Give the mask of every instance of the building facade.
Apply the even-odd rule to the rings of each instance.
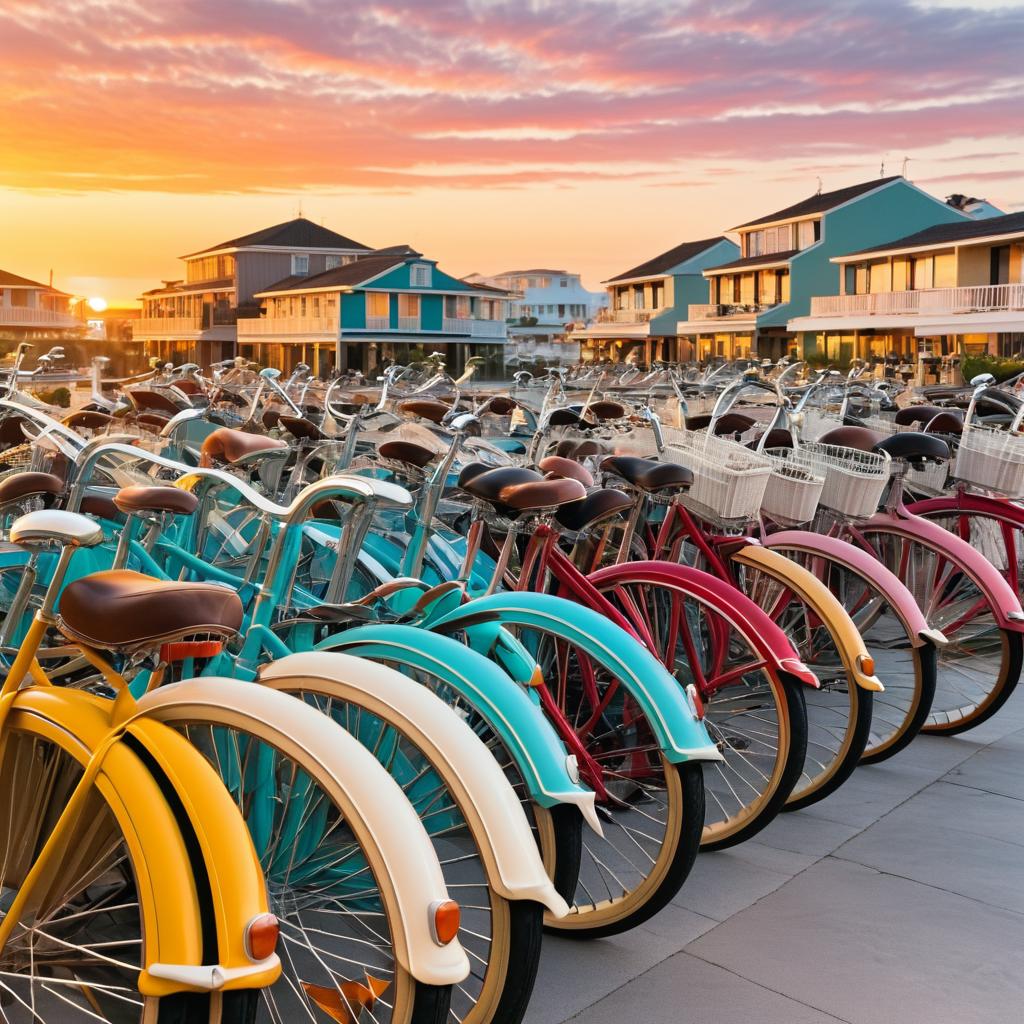
[[[143,342],[147,355],[178,363],[193,361],[205,365],[236,355],[239,321],[260,316],[257,293],[287,276],[313,276],[341,266],[370,251],[368,247],[301,217],[184,256],[185,274],[182,280],[169,280],[141,296],[142,313],[134,328],[133,340]]]
[[[79,314],[82,304],[72,309],[72,296],[49,285],[34,281],[0,269],[0,342],[5,342],[7,351],[23,340],[32,343],[58,343],[83,339],[86,331],[86,324]]]
[[[1021,358],[1024,354],[1024,212],[941,224],[873,246],[831,258],[838,275],[838,294],[812,297],[808,315],[790,320],[788,329],[815,338],[815,347],[836,362],[860,357],[876,363],[888,358],[913,361],[923,355],[933,366],[943,358],[982,353]]]
[[[527,269],[507,271],[493,276],[474,274],[464,279],[469,283],[500,288],[512,296],[509,306],[508,339],[505,351],[507,365],[511,368],[528,367],[538,369],[546,365],[569,365],[579,361],[580,353],[579,343],[568,338],[573,329],[589,324],[608,303],[605,292],[592,292],[584,287],[579,274],[556,269]]]
[[[679,322],[686,319],[690,305],[707,301],[707,284],[702,275],[706,268],[734,258],[739,250],[735,243],[722,236],[685,242],[606,281],[609,307],[598,314],[597,322],[586,328],[572,332],[570,338],[579,341],[585,359],[631,360],[647,365],[659,360],[686,361],[695,358],[695,348],[688,337],[678,331]]]
[[[460,373],[471,356],[484,358],[483,376],[501,376],[511,295],[500,289],[469,283],[441,271],[435,262],[405,245],[363,253],[344,265],[316,274],[288,276],[255,294],[261,316],[237,321],[239,352],[264,365],[290,369],[301,360],[325,377],[351,369],[373,376],[389,364],[414,362],[435,351],[442,354],[450,372]]]
[[[708,290],[703,301],[689,306],[687,319],[678,324],[678,333],[693,339],[698,360],[743,358],[752,355],[773,359],[789,354],[802,358],[825,356],[816,335],[791,325],[810,314],[812,298],[840,294],[839,272],[831,258],[935,225],[967,222],[972,218],[953,206],[927,194],[900,176],[882,178],[811,197],[789,207],[755,219],[735,228],[740,237],[739,258],[704,269]]]

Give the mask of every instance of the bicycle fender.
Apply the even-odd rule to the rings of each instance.
[[[575,805],[591,827],[600,834],[601,828],[595,809],[595,793],[575,782],[570,772],[568,752],[553,727],[528,694],[487,658],[451,638],[416,627],[391,624],[374,624],[349,629],[322,642],[317,650],[338,651],[369,660],[390,660],[436,674],[468,701],[500,738],[513,758],[533,801],[546,808],[568,803]]]
[[[990,602],[999,628],[1012,632],[1024,632],[1024,613],[1019,598],[998,570],[983,554],[961,538],[926,519],[916,518],[910,523],[900,520],[893,520],[881,513],[857,528],[870,532],[871,525],[877,523],[897,532],[910,539],[924,540],[955,559]]]
[[[520,592],[505,592],[475,599],[433,623],[432,628],[451,629],[466,621],[465,632],[472,646],[482,641],[473,619],[480,615],[495,616],[501,625],[520,625],[543,629],[564,638],[612,668],[647,715],[663,753],[674,764],[692,760],[721,761],[722,756],[695,715],[682,688],[654,656],[633,637],[591,609],[552,595]],[[483,642],[489,647],[493,645],[492,623],[484,622]]]
[[[819,684],[812,671],[802,662],[785,633],[759,606],[732,584],[704,571],[665,561],[638,561],[612,565],[595,571],[587,578],[594,584],[619,581],[628,582],[649,582],[676,588],[699,599],[712,607],[725,619],[778,671],[787,673],[803,683],[816,688]]]
[[[810,605],[829,631],[841,657],[848,678],[856,685],[868,691],[879,692],[884,690],[882,683],[873,673],[866,673],[861,667],[870,656],[860,633],[846,610],[827,587],[811,573],[792,560],[760,545],[751,544],[744,547],[731,556],[742,565],[761,570],[775,579],[783,580],[786,586]]]
[[[233,801],[204,757],[183,737],[156,722],[140,720],[126,728],[131,740],[115,742],[105,753],[96,784],[117,819],[132,856],[146,936],[145,962],[139,976],[139,992],[152,997],[180,992],[260,987],[274,982],[281,971],[277,954],[255,964],[245,953],[244,936],[249,921],[268,910],[263,875],[244,822]],[[51,740],[84,765],[110,734],[110,701],[79,692],[50,688],[20,692],[9,720],[15,726],[19,715],[32,716],[37,730],[43,722]],[[204,871],[210,888],[217,938],[216,961],[204,963],[203,920],[194,873]],[[203,864],[192,863],[179,820],[165,795],[170,785],[197,839]]]
[[[309,652],[291,655],[265,666],[260,673],[260,683],[287,693],[308,687],[312,679],[329,686],[328,692],[367,710],[410,739],[426,756],[448,786],[480,847],[491,888],[508,900],[535,900],[558,918],[567,915],[568,907],[549,880],[522,806],[494,756],[459,715],[431,691],[386,666],[338,652]]]
[[[432,905],[449,897],[432,843],[403,791],[367,749],[335,722],[304,702],[266,687],[231,679],[206,677],[163,686],[149,693],[139,701],[138,713],[168,723],[200,713],[238,724],[262,737],[272,737],[275,745],[315,778],[336,804],[368,858],[380,890],[399,916],[392,922],[392,941],[397,961],[417,980],[432,985],[450,985],[462,981],[469,973],[469,960],[457,939],[442,947],[433,942],[431,930]]]
[[[761,543],[767,549],[794,549],[811,555],[820,554],[845,566],[858,575],[871,581],[882,592],[902,622],[914,645],[919,647],[928,642],[943,647],[947,641],[941,633],[929,626],[917,602],[906,586],[893,572],[870,553],[844,540],[802,530],[790,530],[776,533],[764,538]]]

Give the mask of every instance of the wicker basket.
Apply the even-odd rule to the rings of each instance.
[[[684,465],[694,473],[694,481],[684,499],[685,503],[699,513],[710,512],[715,518],[723,520],[752,520],[757,517],[772,470],[770,459],[737,443],[710,434],[674,432],[673,442],[663,453],[663,459]]]
[[[813,473],[824,475],[825,479],[819,504],[853,518],[867,518],[876,511],[890,474],[891,459],[887,453],[866,452],[856,449],[817,443],[801,445],[794,454],[793,459]]]
[[[1014,498],[1024,496],[1024,436],[984,427],[972,426],[963,431],[952,472],[955,477],[977,487],[998,492]]]
[[[772,472],[767,485],[762,503],[762,510],[766,516],[781,525],[796,525],[808,522],[812,519],[818,506],[825,479],[825,475],[797,463],[793,457],[793,449],[772,449],[765,453],[771,460]]]
[[[933,495],[941,495],[946,492],[949,478],[949,466],[946,461],[926,463],[919,469],[912,466],[907,470],[906,480],[909,487],[918,492]]]

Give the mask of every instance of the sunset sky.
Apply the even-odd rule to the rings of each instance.
[[[51,269],[64,290],[128,302],[163,278],[180,277],[179,255],[303,213],[370,246],[409,242],[458,275],[540,265],[580,270],[589,286],[686,239],[704,237],[814,193],[819,176],[826,190],[900,170],[906,156],[911,180],[939,196],[958,191],[985,197],[1008,212],[1024,208],[1024,3],[958,0],[765,0],[761,2],[648,0],[237,0],[0,0],[0,268],[43,280]]]

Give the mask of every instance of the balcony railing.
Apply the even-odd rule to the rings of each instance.
[[[313,317],[272,317],[256,319],[242,319],[237,322],[239,341],[246,337],[266,337],[282,338],[292,335],[327,335],[337,338],[339,331],[338,318],[327,316],[315,316]]]
[[[755,303],[745,304],[741,303],[721,304],[691,304],[688,308],[688,321],[736,317],[752,317],[773,307],[774,303]]]
[[[133,336],[138,337],[144,335],[163,335],[172,336],[199,332],[203,329],[201,317],[167,317],[141,318],[133,323]]]
[[[374,330],[388,330],[390,327],[390,320],[389,316],[367,315],[366,320],[367,329]]]
[[[1024,311],[1024,283],[981,286],[971,286],[835,296],[812,297],[810,312],[812,316],[888,315],[919,314],[963,314],[979,312]]]
[[[596,319],[598,323],[644,323],[667,311],[663,306],[658,308],[630,309],[604,309],[599,312]]]
[[[21,306],[0,306],[0,325],[11,325],[68,328],[83,326],[82,322],[69,313],[33,307]]]
[[[507,326],[504,321],[480,319],[474,319],[470,321],[471,327],[470,333],[472,337],[481,338],[503,338],[507,337]]]

